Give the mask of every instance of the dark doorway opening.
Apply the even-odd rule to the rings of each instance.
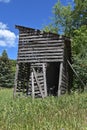
[[[53,62],[51,63],[47,63],[46,75],[47,85],[47,91],[48,95],[58,96],[57,95],[58,88],[59,78],[59,73],[60,63],[58,62]]]

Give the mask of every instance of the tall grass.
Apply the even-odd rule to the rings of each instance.
[[[30,98],[16,98],[14,101],[13,97],[12,90],[4,89],[5,90],[0,90],[0,130],[87,130],[87,95],[86,93],[80,94],[75,93],[75,94],[69,96],[69,95],[60,96],[59,98],[55,97],[48,97],[44,99],[37,99],[33,100]]]

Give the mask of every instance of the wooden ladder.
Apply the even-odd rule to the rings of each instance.
[[[32,95],[31,93],[32,97],[33,98],[38,97],[42,97],[43,98],[47,96],[47,92],[46,79],[45,70],[45,66],[43,63],[43,72],[39,73],[37,73],[34,67],[32,68],[31,77],[31,82],[32,86],[31,84]]]

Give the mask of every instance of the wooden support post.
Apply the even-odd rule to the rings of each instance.
[[[47,95],[47,91],[46,78],[46,72],[45,63],[43,63],[43,72],[44,82],[44,86],[45,98]]]
[[[35,95],[34,90],[34,73],[32,71],[31,76],[32,88],[31,87],[32,91],[32,97],[34,100]]]
[[[75,70],[72,66],[70,62],[68,61],[70,60],[67,60],[68,64],[78,79],[83,86],[84,88],[86,86],[80,78],[76,71]]]
[[[26,95],[28,95],[29,89],[29,81],[27,81],[26,93]]]
[[[14,88],[13,97],[17,96],[16,95],[17,83],[18,76],[19,66],[20,65],[16,64],[16,70],[14,83]]]
[[[58,96],[62,95],[61,94],[61,87],[62,79],[62,75],[63,63],[61,61],[60,66],[59,74],[59,78],[58,91]]]

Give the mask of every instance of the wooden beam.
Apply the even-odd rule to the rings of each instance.
[[[16,65],[16,70],[14,83],[14,88],[13,97],[17,96],[16,95],[17,85],[18,73],[19,69],[19,65],[17,63]]]
[[[47,91],[46,78],[46,72],[45,63],[43,63],[43,73],[44,81],[44,85],[45,97],[47,96]]]
[[[38,59],[40,58],[32,60],[26,59],[27,60],[23,59],[17,59],[17,62],[20,63],[39,63],[52,62],[62,62],[64,60],[62,59],[58,59],[60,58],[54,59]]]
[[[20,53],[23,52],[27,53],[34,52],[32,53],[40,51],[38,52],[44,52],[42,53],[46,52],[50,52],[48,51],[52,52],[53,51],[54,52],[59,51],[59,52],[63,51],[64,47],[65,46],[61,45],[60,46],[56,44],[57,45],[52,44],[54,45],[45,45],[47,44],[42,45],[42,44],[38,46],[39,45],[33,45],[35,46],[31,45],[29,45],[23,44],[25,45],[19,44],[19,51]]]
[[[70,62],[68,61],[70,60],[67,60],[68,64],[76,76],[80,82],[84,87],[86,86],[80,78],[76,71],[75,70],[72,66]]]
[[[62,75],[63,63],[61,61],[60,66],[59,74],[59,78],[58,91],[58,96],[62,95],[61,94],[61,87],[62,79]]]
[[[21,56],[20,57],[19,55],[18,60],[20,59],[21,61],[22,59],[25,60],[37,60],[37,62],[40,58],[42,60],[47,59],[51,59],[49,60],[54,59],[52,60],[57,59],[55,60],[59,59],[63,59],[63,55],[57,56],[52,56],[54,55],[48,56],[40,56],[40,54],[37,58],[37,56],[33,56],[33,55],[30,57],[23,56],[25,57]]]
[[[25,49],[19,49],[18,55],[23,55],[28,54],[26,55],[30,54],[28,55],[32,54],[36,54],[39,55],[37,54],[42,55],[46,54],[45,55],[47,54],[50,55],[52,54],[55,55],[56,54],[57,55],[61,54],[62,52],[63,54],[63,48],[60,48],[60,49],[56,47],[54,48],[56,49],[52,48],[42,48],[44,49],[40,48],[36,50],[29,50],[28,47],[25,51]],[[53,54],[53,53],[54,53],[54,54]]]
[[[25,48],[29,46],[30,47],[40,47],[40,48],[48,46],[49,47],[53,46],[52,47],[58,46],[56,47],[64,46],[64,43],[60,43],[56,42],[56,43],[53,42],[49,44],[50,43],[46,43],[48,42],[41,44],[43,43],[35,43],[37,42],[33,43],[28,41],[19,41],[19,47],[23,47],[24,45]]]
[[[31,76],[32,86],[31,90],[32,88],[32,97],[34,100],[35,95],[34,90],[34,73],[32,71]]]

